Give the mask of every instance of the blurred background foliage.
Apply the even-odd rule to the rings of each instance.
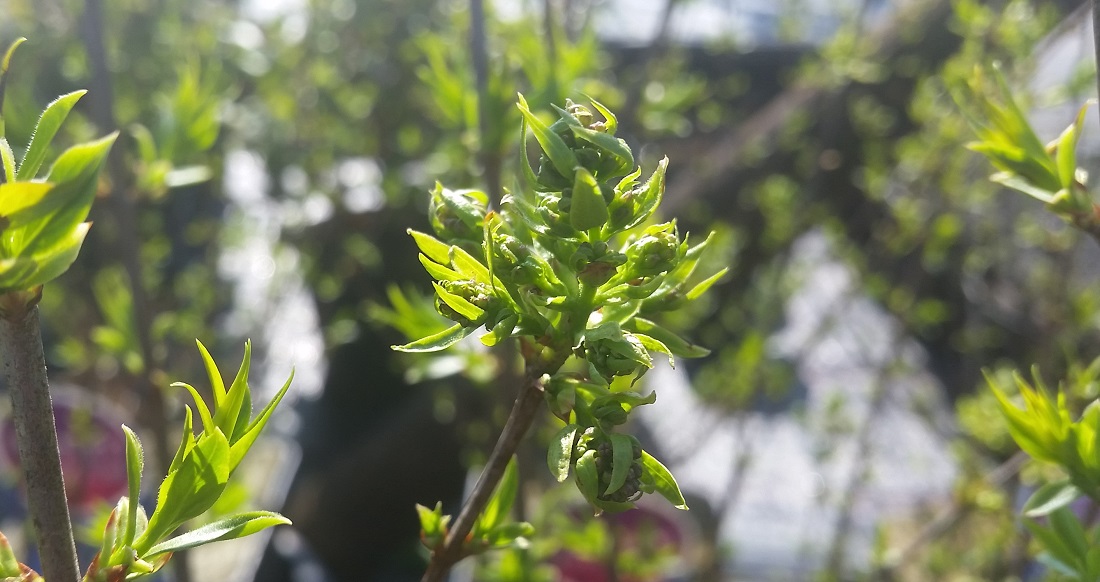
[[[637,30],[606,0],[559,0],[474,3],[456,0],[122,0],[0,0],[0,45],[24,35],[4,106],[9,140],[25,145],[35,112],[60,92],[89,88],[57,143],[72,143],[115,128],[123,129],[81,261],[42,301],[51,368],[157,433],[162,417],[181,413],[166,379],[196,377],[200,366],[190,342],[201,337],[217,356],[289,314],[269,309],[244,324],[234,314],[272,299],[240,279],[286,280],[249,262],[268,262],[301,275],[315,318],[324,345],[324,389],[301,397],[284,431],[296,436],[295,474],[282,511],[296,522],[294,534],[277,534],[255,574],[257,580],[413,580],[423,568],[413,504],[443,499],[446,512],[457,508],[470,464],[482,459],[502,424],[513,389],[514,355],[467,347],[432,358],[388,349],[438,325],[407,227],[427,231],[427,192],[437,180],[452,188],[511,189],[518,157],[516,91],[522,91],[536,111],[590,94],[618,113],[620,130],[648,172],[665,153],[671,158],[664,216],[678,218],[681,232],[718,232],[705,273],[731,265],[731,274],[671,324],[714,352],[685,366],[695,397],[736,434],[734,450],[706,461],[731,475],[718,501],[693,502],[689,523],[668,524],[663,513],[623,522],[590,519],[548,482],[536,445],[520,457],[524,494],[517,510],[540,531],[530,548],[490,556],[468,575],[478,580],[731,580],[745,557],[728,538],[742,490],[765,444],[751,438],[759,419],[782,415],[806,424],[822,467],[837,449],[854,447],[857,459],[840,484],[820,496],[834,520],[806,552],[810,572],[774,563],[775,579],[993,580],[1042,578],[1013,510],[1039,475],[1017,455],[979,372],[1002,374],[1036,364],[1049,381],[1077,376],[1100,350],[1100,299],[1095,243],[986,180],[989,170],[963,147],[973,136],[949,94],[979,65],[1001,60],[1013,85],[1029,88],[1033,108],[1080,103],[1095,90],[1088,58],[1066,82],[1034,84],[1040,51],[1086,13],[1074,0],[917,0],[838,3],[823,21],[821,2],[775,1],[765,41],[734,32],[693,40],[690,31],[707,23],[674,19],[703,0],[654,0],[637,6],[658,13],[656,29]],[[815,292],[806,246],[823,245],[852,280],[840,304],[868,302],[888,317],[889,353],[859,409],[839,396],[814,415],[806,407],[813,384],[795,354],[776,348],[774,336],[791,323],[793,296]],[[955,482],[896,511],[877,514],[874,540],[865,554],[850,551],[853,517],[875,468],[858,453],[891,449],[874,435],[896,388],[891,378],[915,367],[928,371],[937,387],[911,408],[951,450]],[[806,343],[826,340],[848,311],[822,302],[820,322]],[[266,254],[226,261],[246,231],[272,242]],[[1068,382],[1077,410],[1097,397],[1095,383]],[[904,356],[903,344],[921,352],[916,363]],[[240,181],[253,198],[230,195]]]

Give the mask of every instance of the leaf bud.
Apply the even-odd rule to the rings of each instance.
[[[625,250],[627,261],[627,272],[631,278],[651,277],[671,270],[676,266],[679,257],[680,243],[674,223],[667,223],[647,228],[643,236],[628,246]]]

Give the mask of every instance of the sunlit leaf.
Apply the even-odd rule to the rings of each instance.
[[[575,177],[572,200],[572,205],[569,210],[570,224],[580,232],[599,227],[606,223],[609,217],[607,204],[603,197],[599,185],[590,172],[582,167],[578,167],[575,173]]]
[[[286,394],[294,379],[294,371],[292,370],[288,378],[278,392],[237,439],[230,448],[229,466],[231,471],[238,466],[261,432],[276,408]]]
[[[437,333],[400,346],[392,346],[392,348],[398,351],[411,352],[432,352],[444,349],[458,342],[478,329],[477,327],[465,327],[457,323],[451,327]]]
[[[520,93],[518,106],[529,128],[559,174],[565,177],[571,177],[575,169],[580,166],[575,155],[565,142],[534,114],[530,110],[524,97]]]
[[[75,104],[88,91],[80,90],[59,97],[49,104],[41,115],[34,130],[31,141],[17,171],[17,180],[24,181],[33,179],[45,159],[50,144],[62,124]]]
[[[128,510],[125,519],[121,545],[128,546],[132,543],[137,533],[137,517],[139,506],[141,477],[144,465],[143,449],[137,437],[129,427],[122,425],[126,438],[126,456],[128,487]]]
[[[247,536],[267,528],[279,525],[287,525],[291,523],[289,519],[277,513],[265,511],[254,511],[239,514],[224,518],[158,544],[152,547],[142,558],[149,558],[161,554],[180,551],[218,541],[235,539]]]

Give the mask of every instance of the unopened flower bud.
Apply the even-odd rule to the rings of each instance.
[[[680,243],[674,227],[657,229],[652,227],[642,237],[630,245],[625,251],[627,259],[627,272],[636,277],[650,277],[672,270],[676,265],[679,252]]]

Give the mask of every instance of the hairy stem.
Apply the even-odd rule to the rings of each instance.
[[[455,521],[450,527],[442,546],[433,552],[422,582],[439,582],[444,578],[454,564],[466,556],[462,548],[477,518],[483,510],[501,479],[509,462],[534,420],[543,400],[542,374],[529,371],[500,436],[473,490]]]
[[[5,378],[11,397],[20,460],[27,491],[28,507],[39,550],[43,576],[51,582],[78,582],[80,576],[61,465],[53,409],[48,385],[37,306],[7,312],[6,317],[0,317],[0,350]]]

